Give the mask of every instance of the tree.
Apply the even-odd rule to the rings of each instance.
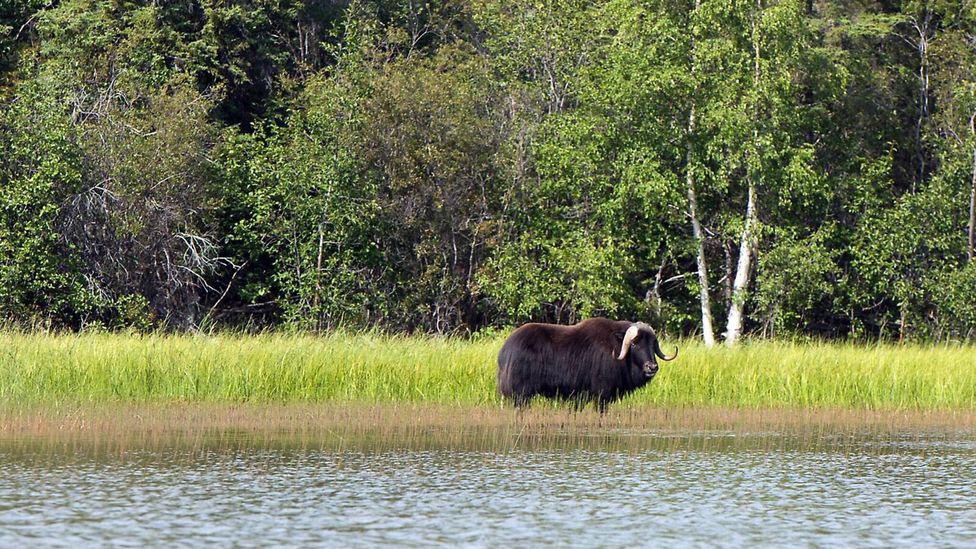
[[[57,110],[58,105],[32,85],[23,85],[16,96],[0,110],[0,319],[28,325],[81,326],[99,303],[87,284],[78,264],[59,231],[64,218],[59,207],[81,188],[81,151],[68,122]]]
[[[215,242],[200,223],[208,202],[205,183],[209,176],[206,155],[215,137],[207,116],[212,104],[193,89],[193,81],[169,54],[180,42],[172,30],[159,26],[156,6],[127,8],[90,0],[72,0],[37,14],[36,32],[43,45],[26,74],[31,78],[17,88],[14,102],[33,102],[44,107],[56,140],[37,143],[41,156],[70,161],[48,184],[50,193],[38,195],[39,207],[55,216],[49,237],[55,240],[58,260],[84,278],[86,291],[99,306],[97,315],[88,307],[74,313],[90,320],[148,325],[163,323],[185,329],[195,325],[200,297],[210,288],[206,278],[220,261]],[[22,165],[10,175],[18,185],[29,184],[36,175]]]

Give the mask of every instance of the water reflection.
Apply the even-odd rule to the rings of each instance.
[[[515,427],[467,430],[463,433],[417,432],[393,437],[279,433],[212,432],[167,439],[11,438],[0,440],[0,545],[168,545],[193,544],[372,546],[487,545],[576,545],[580,546],[699,545],[967,545],[976,535],[976,442],[967,432],[857,433],[603,430],[535,432]]]

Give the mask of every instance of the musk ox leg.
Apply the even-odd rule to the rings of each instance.
[[[532,400],[532,395],[516,394],[512,396],[512,398],[515,408],[520,409],[525,409],[529,408]]]
[[[601,416],[606,414],[607,412],[610,401],[611,399],[601,398],[597,400],[597,407]]]

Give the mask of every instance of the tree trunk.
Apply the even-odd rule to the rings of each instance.
[[[756,221],[756,197],[755,172],[747,175],[748,183],[746,213],[740,241],[740,246],[735,278],[733,282],[732,295],[727,321],[726,336],[726,345],[731,346],[736,344],[742,331],[744,317],[745,295],[750,276],[755,237],[754,228]],[[753,93],[756,98],[756,124],[759,119],[758,110],[760,78],[760,46],[757,20],[762,12],[762,0],[756,0],[756,12],[752,19],[752,39],[754,55]],[[759,134],[758,127],[753,128],[753,150],[748,154],[758,154]],[[753,168],[747,168],[752,172]]]
[[[689,214],[692,224],[693,234],[697,247],[697,267],[700,290],[700,295],[702,322],[702,333],[704,342],[707,348],[713,346],[715,341],[709,294],[709,285],[703,233],[697,215],[697,202],[694,185],[693,169],[690,164],[692,157],[692,148],[690,141],[687,146],[687,193],[689,204]],[[694,114],[693,109],[689,120],[689,125],[693,124]]]
[[[726,303],[731,302],[732,296],[732,282],[734,278],[732,255],[730,244],[730,242],[723,238],[722,245],[725,262],[725,274],[720,282],[722,283],[723,297]]]
[[[915,44],[919,55],[919,67],[918,76],[919,80],[918,101],[918,114],[915,127],[915,152],[917,167],[917,171],[911,192],[916,192],[916,186],[922,183],[925,177],[925,162],[922,133],[925,122],[929,115],[929,77],[928,34],[931,18],[931,14],[926,7],[922,20],[913,19],[913,26],[918,35],[918,40]]]
[[[703,341],[707,347],[713,347],[715,340],[709,293],[709,286],[704,236],[698,216],[698,208],[695,188],[693,135],[695,131],[696,118],[695,103],[695,93],[693,93],[689,110],[686,138],[686,187],[688,202],[688,211],[692,226],[693,235],[697,248],[697,271],[700,289],[700,295]],[[695,41],[692,37],[690,72],[693,76],[695,71]],[[698,12],[700,5],[700,0],[695,0],[695,5],[692,17]]]
[[[754,235],[753,231],[756,217],[755,209],[756,195],[755,186],[750,179],[748,190],[747,208],[744,228],[741,237],[739,254],[728,317],[726,333],[726,344],[730,346],[735,345],[741,333],[743,324],[746,289],[749,281],[752,261],[752,253],[754,246]]]
[[[652,289],[648,290],[645,296],[645,300],[652,308],[654,312],[654,316],[655,320],[660,320],[662,308],[662,304],[661,289],[664,269],[667,263],[667,259],[665,257],[661,262],[660,266],[655,276],[655,280]]]

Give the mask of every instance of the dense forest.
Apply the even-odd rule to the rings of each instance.
[[[976,334],[976,0],[580,0],[519,2],[507,0],[0,0],[0,321],[10,326],[61,329],[337,328],[377,327],[396,332],[466,333],[533,320],[567,323],[591,315],[641,319],[677,334],[733,343],[741,336],[971,341]]]

